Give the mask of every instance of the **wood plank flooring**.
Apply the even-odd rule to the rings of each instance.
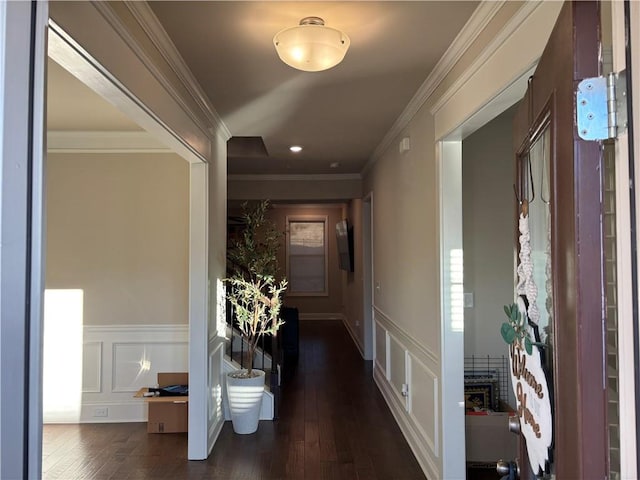
[[[392,479],[412,480],[425,478],[416,460],[373,381],[370,362],[363,361],[342,323],[328,320],[300,322],[300,359],[296,369],[283,385],[280,419],[260,422],[258,433],[251,435],[235,435],[230,422],[226,423],[210,457],[205,461],[187,461],[187,434],[147,434],[145,423],[62,425],[45,425],[43,443],[43,479],[145,479],[221,479],[230,480],[285,479],[375,480]]]

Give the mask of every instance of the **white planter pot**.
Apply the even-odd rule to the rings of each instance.
[[[265,371],[254,369],[252,371],[255,376],[248,378],[236,377],[236,375],[247,370],[240,370],[228,373],[226,378],[228,401],[234,431],[239,434],[250,434],[257,431],[263,395],[265,380]]]

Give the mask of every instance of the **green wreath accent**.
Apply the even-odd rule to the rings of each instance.
[[[527,354],[532,355],[532,346],[537,343],[531,341],[525,316],[522,315],[516,303],[513,303],[509,305],[504,305],[504,311],[509,320],[503,323],[500,330],[502,337],[506,343],[510,345],[516,343],[522,346],[523,342]]]

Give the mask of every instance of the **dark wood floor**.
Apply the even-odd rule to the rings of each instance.
[[[283,387],[280,417],[275,421],[261,422],[257,433],[252,435],[234,435],[230,422],[226,423],[210,457],[202,462],[186,460],[187,442],[186,434],[146,434],[146,424],[114,424],[46,425],[44,429],[43,478],[48,479],[75,479],[80,478],[113,479],[145,478],[250,480],[259,479],[359,479],[366,480],[399,479],[408,480],[425,478],[417,462],[372,379],[371,364],[363,361],[341,321],[307,321],[300,324],[300,359],[296,370]]]

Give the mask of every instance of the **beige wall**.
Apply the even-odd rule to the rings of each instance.
[[[274,204],[269,212],[269,216],[276,224],[278,231],[283,232],[282,245],[278,257],[279,266],[283,276],[286,276],[286,253],[285,244],[286,220],[287,216],[314,216],[327,217],[328,257],[327,261],[328,271],[328,296],[285,296],[285,305],[298,308],[301,317],[321,318],[322,316],[335,318],[345,313],[345,307],[343,303],[343,275],[347,274],[338,268],[337,248],[335,232],[335,226],[337,222],[344,218],[343,204],[313,204],[308,205],[294,204]],[[234,204],[229,210],[229,215],[239,215],[240,209]]]
[[[256,178],[252,176],[234,176],[228,179],[228,200],[258,200],[267,198],[273,201],[281,200],[307,201],[311,202],[318,201],[341,201],[352,198],[358,198],[362,196],[362,180],[351,175],[346,178],[326,179],[327,176],[299,176],[294,176],[265,179]]]
[[[415,340],[434,352],[439,351],[439,262],[437,188],[433,118],[427,108],[423,107],[372,170],[365,180],[365,192],[374,191],[373,211],[374,265],[374,305]],[[411,143],[411,150],[401,155],[398,148],[399,139],[409,136]]]
[[[441,230],[440,197],[449,195],[448,191],[439,191],[438,141],[453,131],[457,136],[449,140],[460,140],[458,127],[477,113],[532,67],[539,56],[554,23],[559,4],[525,4],[535,10],[523,17],[518,13],[522,3],[506,2],[459,59],[451,71],[440,80],[403,129],[398,132],[367,172],[363,182],[363,195],[373,194],[373,269],[376,360],[374,364],[374,377],[428,477],[464,476],[459,457],[459,445],[464,443],[464,419],[456,403],[461,395],[462,360],[456,346],[441,345],[442,335],[448,335],[456,345],[461,332],[450,317],[447,332],[441,330],[441,296],[453,293],[440,289],[440,240],[447,232]],[[410,137],[411,150],[400,155],[398,145],[403,137]],[[460,379],[442,375],[452,365],[460,365]],[[501,34],[513,16],[516,32]],[[512,104],[492,104],[495,116]],[[457,224],[455,213],[448,221]],[[407,385],[407,400],[401,391]],[[485,61],[475,63],[486,52]],[[502,43],[491,43],[499,36]],[[447,175],[454,169],[449,163]],[[490,60],[492,68],[485,68]]]
[[[465,291],[474,294],[474,307],[465,309],[465,355],[498,356],[509,354],[506,346],[499,332],[501,324],[505,319],[502,306],[512,302],[514,289],[514,202],[512,185],[514,180],[514,162],[512,152],[512,121],[514,113],[513,107],[489,123],[463,141],[463,228],[464,250],[464,277]]]
[[[342,272],[338,267],[338,261],[335,228],[336,223],[342,219],[342,205],[319,205],[315,206],[293,205],[277,205],[271,212],[271,217],[275,222],[279,231],[286,232],[286,216],[327,216],[327,224],[328,256],[327,262],[328,270],[328,296],[285,296],[285,302],[287,306],[297,307],[302,318],[309,316],[317,317],[326,314],[332,316],[343,313]],[[285,248],[280,250],[279,263],[281,269],[286,272],[286,265]]]
[[[137,324],[173,324],[188,323],[189,164],[175,154],[50,154],[47,159],[47,196],[46,200],[47,222],[46,289],[82,289],[84,293],[84,325]]]

